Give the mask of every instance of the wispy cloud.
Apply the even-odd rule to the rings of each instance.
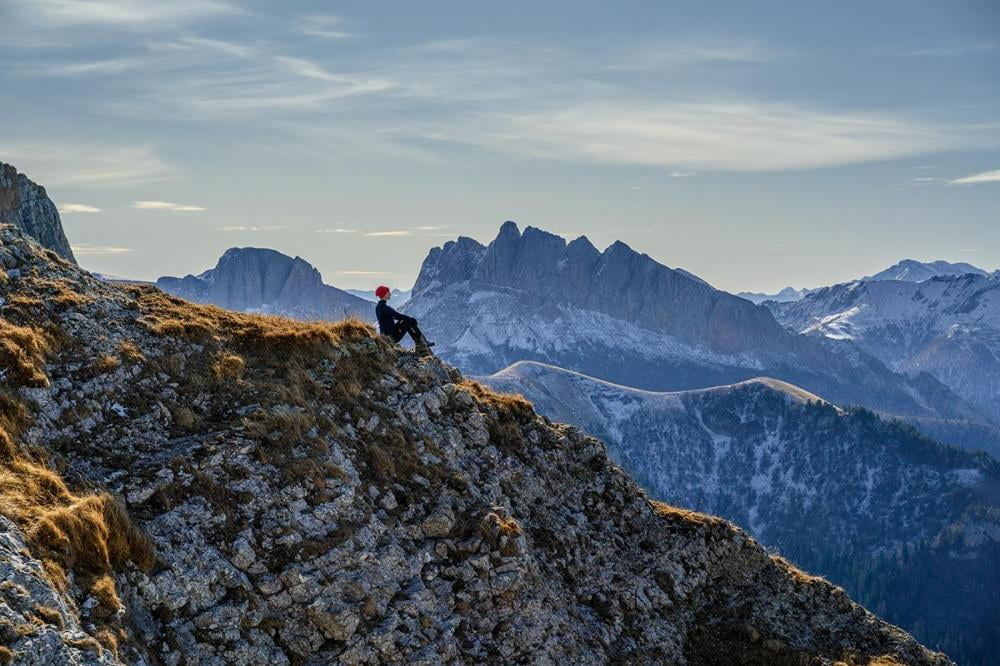
[[[441,141],[464,142],[525,157],[592,163],[673,167],[680,173],[692,171],[770,171],[811,168],[891,159],[978,144],[970,131],[932,126],[892,115],[815,109],[796,105],[750,101],[738,102],[674,102],[624,100],[581,102],[539,110],[482,114],[471,123],[426,129],[423,136]]]
[[[416,231],[436,231],[440,230],[447,229],[449,225],[425,225],[421,226],[412,227]]]
[[[91,243],[72,244],[72,250],[76,256],[109,255],[117,255],[131,252],[132,248],[116,246],[89,244]]]
[[[233,226],[226,226],[219,229],[220,231],[229,232],[260,232],[280,230],[285,228],[285,225],[260,226],[251,226],[235,225]]]
[[[1000,42],[978,42],[980,43],[965,44],[922,48],[898,52],[897,55],[909,57],[957,57],[987,53],[1000,50]]]
[[[74,203],[68,203],[57,206],[60,214],[92,214],[102,212],[100,208],[84,204]]]
[[[244,13],[236,3],[225,0],[171,0],[167,2],[150,2],[146,0],[12,0],[14,4],[29,8],[38,21],[60,26],[100,24],[138,28],[159,29],[171,27],[197,19],[214,15]]]
[[[136,209],[178,212],[198,212],[205,211],[206,208],[199,206],[152,200],[134,201],[131,207]]]
[[[989,183],[996,183],[1000,182],[1000,169],[983,172],[960,178],[949,181],[951,184],[966,185]]]
[[[787,55],[787,51],[756,41],[719,40],[703,41],[679,41],[664,41],[642,44],[626,50],[621,54],[611,58],[603,67],[608,70],[619,71],[653,72],[672,68],[702,65],[735,64],[750,64],[771,62]]]
[[[71,185],[102,186],[120,186],[158,181],[173,177],[173,169],[149,147],[102,144],[86,144],[54,142],[6,143],[0,138],[0,159],[16,164],[21,171],[36,181],[50,187]]]
[[[404,236],[408,236],[412,234],[412,231],[408,230],[388,230],[386,231],[377,231],[364,233],[364,235],[370,237],[385,237]]]
[[[343,275],[364,276],[378,276],[393,275],[394,273],[383,271],[352,270],[340,270],[335,272],[335,274]]]
[[[33,76],[70,77],[96,75],[116,75],[140,67],[144,61],[139,58],[117,58],[91,61],[52,63],[48,64],[29,66],[20,70],[21,74]]]
[[[352,39],[362,36],[358,33],[344,30],[345,18],[338,16],[327,15],[325,16],[309,16],[301,19],[299,31],[307,36],[325,39],[340,40]]]
[[[697,174],[693,172],[681,171],[673,171],[667,175],[671,178],[686,178],[696,176]]]
[[[315,230],[316,233],[323,233],[346,234],[352,234],[359,233],[359,230],[353,228],[341,227],[337,227],[335,228],[323,228]]]

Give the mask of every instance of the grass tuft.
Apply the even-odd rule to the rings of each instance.
[[[45,355],[51,350],[50,342],[45,334],[36,328],[16,325],[0,317],[0,379],[10,386],[48,387],[49,382],[44,370]]]

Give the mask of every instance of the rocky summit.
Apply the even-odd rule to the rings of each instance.
[[[20,230],[0,227],[0,458],[0,660],[26,664],[625,663],[702,664],[950,664],[851,600],[842,589],[800,571],[724,520],[653,502],[607,455],[601,442],[539,416],[524,399],[487,390],[442,362],[398,349],[355,320],[319,324],[227,311],[170,297],[151,286],[105,283],[44,251]]]
[[[188,275],[182,278],[165,276],[158,279],[156,285],[164,291],[197,303],[206,303],[233,310],[281,315],[304,320],[338,320],[348,316],[363,316],[370,319],[374,310],[369,302],[347,292],[323,283],[320,272],[301,257],[292,257],[271,249],[259,248],[231,248],[222,255],[214,268],[205,271],[198,275]]]
[[[0,224],[9,224],[17,226],[43,246],[55,252],[65,259],[75,263],[75,259],[68,241],[63,230],[59,213],[55,205],[49,198],[44,187],[36,184],[9,164],[0,162]]]

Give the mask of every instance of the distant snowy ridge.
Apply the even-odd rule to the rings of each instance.
[[[904,259],[896,264],[873,275],[861,278],[857,281],[876,281],[895,280],[911,282],[921,282],[936,276],[973,274],[980,275],[988,275],[987,271],[963,262],[953,263],[942,260],[923,262],[910,259]],[[774,294],[744,291],[736,294],[757,304],[772,301],[783,303],[797,301],[822,289],[822,287],[797,289],[792,287],[787,287]],[[994,276],[1000,275],[1000,269],[993,273]]]
[[[953,276],[936,276],[918,283],[905,281],[858,281],[824,288],[798,302],[767,304],[781,322],[792,330],[828,341],[850,341],[887,364],[890,368],[903,373],[927,372],[994,419],[1000,419],[1000,280],[987,274],[967,273]]]

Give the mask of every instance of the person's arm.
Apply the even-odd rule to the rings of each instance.
[[[401,322],[407,322],[416,323],[415,319],[411,317],[397,311],[392,308],[386,304],[386,307],[395,320]]]

